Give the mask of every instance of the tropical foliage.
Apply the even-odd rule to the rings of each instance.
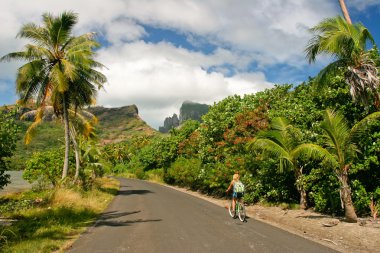
[[[184,186],[210,194],[222,196],[235,170],[239,170],[246,185],[245,200],[250,203],[260,201],[275,202],[300,203],[300,207],[307,206],[326,213],[343,214],[348,207],[342,208],[340,195],[342,182],[337,175],[342,170],[332,158],[337,157],[328,141],[326,117],[326,108],[336,108],[340,113],[340,122],[346,124],[345,130],[360,129],[360,139],[348,139],[357,145],[352,149],[347,141],[339,147],[360,152],[349,156],[351,167],[348,171],[347,183],[351,190],[352,201],[356,214],[369,214],[371,197],[379,187],[378,181],[369,180],[371,174],[378,178],[380,123],[376,120],[361,120],[372,113],[361,105],[353,103],[350,97],[349,89],[340,75],[329,78],[330,86],[323,90],[315,91],[313,79],[295,87],[291,85],[276,86],[271,89],[242,97],[238,96],[231,96],[211,106],[209,111],[203,118],[203,123],[196,125],[186,124],[181,128],[173,130],[168,136],[135,140],[104,147],[113,162],[118,165],[118,172],[127,171],[138,174],[140,178],[147,178],[150,171],[160,170],[164,179],[168,183]],[[261,148],[254,148],[253,142],[261,141]],[[279,168],[284,169],[279,174]]]
[[[16,113],[16,109],[10,110],[4,107],[0,112],[0,190],[9,182],[9,175],[4,174],[8,167],[7,163],[8,164],[6,159],[12,156],[14,151],[16,147],[16,142],[18,138],[18,134],[19,128],[15,121],[14,117]]]
[[[50,103],[53,106],[55,114],[63,120],[65,132],[65,156],[62,173],[62,178],[66,178],[68,171],[69,159],[70,137],[69,115],[68,111],[72,107],[76,109],[93,103],[97,89],[101,88],[106,81],[106,77],[95,69],[103,66],[94,59],[95,54],[94,49],[101,45],[94,40],[94,33],[88,33],[77,37],[73,36],[72,31],[74,26],[78,21],[77,15],[71,12],[65,12],[60,15],[54,16],[48,13],[43,14],[43,23],[41,26],[31,23],[23,25],[18,34],[18,37],[32,41],[33,44],[27,44],[24,51],[10,53],[2,57],[1,60],[22,60],[27,62],[19,68],[16,83],[16,90],[20,97],[20,103],[24,104],[33,99],[40,110],[40,115],[44,112],[43,108]],[[37,120],[41,117],[36,117]]]
[[[362,102],[365,105],[369,105],[370,101],[374,101],[377,108],[380,106],[380,100],[378,92],[379,80],[377,67],[373,55],[367,50],[367,42],[375,46],[374,39],[366,27],[359,23],[351,24],[338,15],[338,17],[326,19],[311,29],[315,36],[310,40],[306,50],[307,57],[310,63],[316,61],[316,56],[322,53],[326,53],[332,55],[336,60],[323,69],[316,80],[317,84],[322,85],[327,84],[327,78],[329,74],[335,74],[340,71],[343,71],[346,82],[350,85],[350,92],[354,100]]]

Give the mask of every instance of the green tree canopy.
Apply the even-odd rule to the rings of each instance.
[[[307,58],[311,64],[316,60],[316,56],[322,53],[326,53],[337,59],[323,69],[319,74],[316,80],[318,85],[327,85],[327,79],[330,75],[334,75],[338,73],[340,69],[343,69],[346,82],[350,85],[350,92],[354,100],[361,102],[365,105],[370,104],[370,101],[375,100],[375,104],[378,109],[380,101],[377,89],[379,85],[378,69],[372,56],[367,49],[368,44],[375,46],[374,39],[366,27],[360,23],[351,24],[341,17],[339,17],[325,19],[310,30],[313,34],[305,50]]]

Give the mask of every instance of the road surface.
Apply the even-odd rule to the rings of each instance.
[[[257,252],[264,253],[269,252],[282,253],[309,252],[336,252],[334,250],[251,218],[244,223],[230,217],[226,209],[188,194],[160,185],[133,179],[120,179],[121,187],[118,194],[98,221],[82,235],[79,238],[67,252],[72,253],[101,253],[105,252],[152,253],[207,253]]]
[[[9,193],[19,192],[30,189],[32,188],[32,184],[29,183],[22,178],[23,171],[5,171],[5,174],[9,174],[11,183],[4,187],[4,189],[0,189],[0,196]]]

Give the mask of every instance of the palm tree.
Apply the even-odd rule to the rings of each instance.
[[[95,70],[95,68],[104,66],[94,60],[94,49],[101,45],[94,40],[94,33],[89,33],[76,37],[71,34],[74,26],[77,22],[77,15],[71,12],[64,12],[60,15],[55,17],[48,13],[43,14],[43,25],[39,26],[33,23],[23,25],[17,37],[30,39],[34,44],[27,44],[24,51],[10,53],[2,57],[0,61],[9,60],[23,60],[28,62],[19,68],[16,83],[16,90],[20,97],[20,102],[25,103],[29,100],[34,98],[38,107],[43,108],[49,101],[53,105],[54,111],[57,116],[62,116],[64,124],[65,134],[65,159],[62,174],[62,178],[67,177],[68,165],[68,160],[70,144],[70,136],[69,116],[68,111],[71,106],[78,108],[93,102],[96,95],[96,90],[102,88],[107,78],[101,73]]]
[[[83,110],[79,111],[75,111],[70,109],[68,111],[69,117],[71,122],[69,131],[71,139],[74,149],[76,161],[76,169],[74,177],[74,181],[78,179],[80,167],[80,153],[79,146],[77,141],[78,137],[78,132],[85,139],[87,139],[95,137],[94,125],[98,123],[97,119],[92,113]],[[46,106],[25,113],[19,118],[22,120],[29,119],[34,119],[34,121],[28,128],[25,135],[24,140],[25,144],[29,144],[36,133],[37,126],[47,117],[54,115],[54,110],[53,106]]]
[[[322,53],[326,53],[332,55],[336,60],[323,69],[316,78],[317,85],[326,85],[328,76],[332,74],[336,74],[343,70],[346,83],[350,85],[350,92],[354,101],[358,101],[367,106],[374,98],[376,108],[380,107],[380,100],[378,91],[379,83],[378,70],[374,61],[371,56],[370,51],[366,50],[368,43],[373,45],[376,49],[374,39],[366,27],[359,23],[355,24],[351,24],[339,16],[338,17],[326,19],[314,27],[310,29],[314,36],[310,40],[305,50],[306,56],[310,63],[315,62],[316,56]]]
[[[348,222],[357,222],[357,216],[354,209],[351,196],[351,191],[348,178],[348,172],[354,159],[359,151],[355,142],[359,135],[364,134],[365,126],[369,122],[380,118],[380,112],[376,112],[369,115],[349,129],[347,120],[344,118],[343,114],[329,110],[326,110],[321,126],[324,132],[325,148],[321,147],[316,147],[314,150],[314,156],[316,157],[323,158],[326,165],[330,166],[334,169],[334,173],[340,183],[340,190],[342,206],[345,211],[345,217]]]
[[[296,128],[289,124],[285,118],[278,117],[280,118],[274,118],[271,123],[270,130],[260,132],[254,140],[248,144],[249,147],[255,149],[263,150],[277,157],[280,161],[279,165],[280,173],[285,169],[293,170],[296,178],[296,186],[300,196],[300,209],[307,209],[307,194],[303,184],[303,172],[304,164],[299,160],[306,152],[309,156],[313,156],[314,150],[319,147],[313,144],[301,144],[301,132]]]

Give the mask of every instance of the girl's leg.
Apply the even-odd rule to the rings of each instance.
[[[236,198],[233,197],[232,204],[232,209],[235,213],[236,202]],[[236,216],[236,213],[235,214]]]

